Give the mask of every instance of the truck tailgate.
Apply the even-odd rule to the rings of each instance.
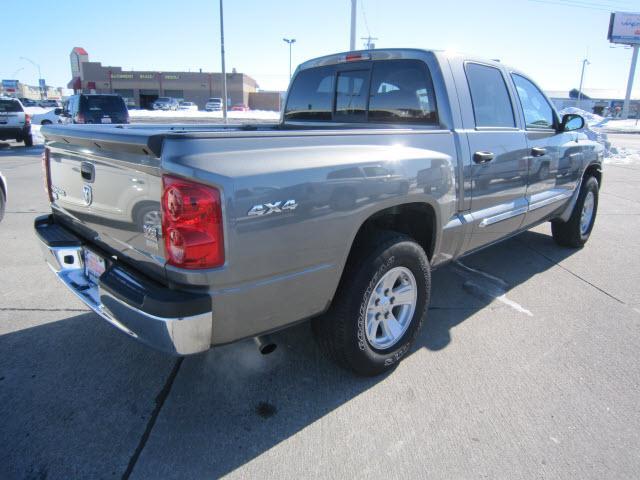
[[[151,129],[137,129],[125,130],[118,127],[73,126],[69,127],[44,127],[43,133],[47,141],[50,180],[54,218],[110,255],[122,260],[135,262],[137,268],[158,279],[163,279],[165,259],[161,237],[161,218],[160,213],[161,183],[160,156],[162,136],[159,131]]]

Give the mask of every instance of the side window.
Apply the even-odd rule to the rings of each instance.
[[[352,71],[345,71],[337,73],[335,109],[335,118],[342,121],[346,117],[352,121],[364,121],[366,116],[369,70],[356,70]]]
[[[290,91],[288,97],[284,115],[286,120],[330,121],[332,117],[332,101],[334,69],[330,67],[324,67],[305,70],[298,73]]]
[[[425,64],[415,60],[392,60],[375,62],[373,68],[369,108],[369,121],[380,122],[408,122],[437,124],[438,120],[436,111],[434,91],[429,73]]]
[[[520,101],[524,113],[526,128],[554,128],[554,115],[553,110],[549,103],[540,90],[529,80],[517,74],[512,74],[513,78]]]
[[[515,127],[515,121],[513,108],[505,81],[500,70],[493,67],[469,62],[465,67],[467,79],[471,94],[476,126],[481,127]]]

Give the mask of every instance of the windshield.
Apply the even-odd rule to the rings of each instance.
[[[0,100],[0,112],[22,112],[23,110],[19,102],[14,100]]]
[[[93,112],[118,113],[126,112],[126,107],[121,97],[115,96],[87,96],[85,105],[88,111]]]
[[[211,98],[210,97],[209,102],[214,103],[220,103],[223,101],[219,98]]]

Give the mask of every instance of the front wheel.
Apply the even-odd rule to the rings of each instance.
[[[554,239],[559,245],[568,247],[579,248],[583,246],[588,241],[595,222],[598,204],[599,185],[595,177],[590,176],[586,178],[582,185],[575,205],[570,218],[567,222],[561,222],[557,220],[552,221],[552,235]]]
[[[394,368],[409,351],[424,321],[429,303],[431,282],[429,261],[422,247],[405,235],[383,232],[375,235],[365,253],[350,261],[346,268],[330,309],[327,313],[313,320],[313,328],[320,347],[338,364],[360,375],[369,376],[381,374]]]

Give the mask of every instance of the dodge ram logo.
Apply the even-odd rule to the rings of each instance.
[[[89,185],[84,184],[83,189],[83,197],[84,201],[87,206],[91,205],[93,199],[92,192],[92,187]]]
[[[288,211],[292,211],[296,209],[298,205],[296,201],[292,199],[285,201],[279,201],[271,203],[267,203],[255,205],[248,211],[248,216],[261,216],[274,214],[278,213],[282,213]]]

